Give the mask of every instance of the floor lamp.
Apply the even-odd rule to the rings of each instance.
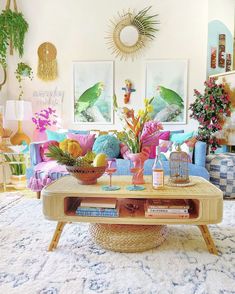
[[[10,140],[13,145],[21,145],[24,141],[28,144],[30,143],[30,139],[23,131],[22,122],[24,121],[31,120],[32,116],[32,103],[28,101],[20,100],[9,100],[7,101],[6,102],[6,109],[5,116],[6,120],[14,120],[18,121],[18,129],[16,133],[12,136]]]

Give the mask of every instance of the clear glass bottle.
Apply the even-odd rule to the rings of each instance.
[[[153,189],[160,189],[164,187],[164,172],[163,165],[162,161],[160,157],[160,148],[158,145],[156,148],[156,156],[152,169],[152,185]]]

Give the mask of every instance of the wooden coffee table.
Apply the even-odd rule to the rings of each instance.
[[[223,192],[206,180],[200,177],[190,177],[194,185],[187,187],[172,187],[165,185],[163,190],[153,190],[151,184],[151,176],[145,176],[146,185],[146,189],[142,191],[127,191],[125,187],[131,183],[131,176],[113,176],[113,184],[121,186],[121,189],[117,191],[102,191],[101,186],[107,184],[107,177],[101,177],[96,185],[82,185],[78,184],[77,180],[71,176],[66,176],[59,179],[46,187],[42,190],[43,202],[43,212],[46,219],[57,221],[57,226],[48,250],[50,251],[56,248],[60,238],[63,229],[66,223],[75,222],[87,222],[92,223],[115,224],[150,225],[184,224],[198,225],[206,244],[209,252],[217,255],[217,251],[207,225],[221,222],[223,213]],[[76,211],[79,201],[83,198],[89,197],[106,198],[116,198],[120,204],[127,199],[133,198],[138,199],[188,199],[192,201],[194,209],[191,211],[188,219],[168,219],[146,218],[144,214],[144,210],[140,210],[137,215],[131,217],[120,212],[119,218],[99,217],[86,217],[76,215]],[[165,182],[168,181],[166,176]]]

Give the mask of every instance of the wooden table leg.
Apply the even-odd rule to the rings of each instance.
[[[198,225],[199,228],[201,232],[207,246],[209,252],[213,254],[218,255],[218,252],[213,240],[211,236],[208,228],[207,225]]]
[[[53,251],[57,247],[61,234],[66,223],[67,222],[58,222],[53,237],[49,246],[48,251]]]

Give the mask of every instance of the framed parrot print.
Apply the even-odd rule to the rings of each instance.
[[[153,60],[146,62],[146,97],[154,97],[152,104],[153,108],[152,119],[158,120],[165,124],[186,124],[186,109],[187,87],[187,60]]]
[[[73,63],[74,87],[74,123],[91,124],[113,124],[113,61],[78,61]]]

